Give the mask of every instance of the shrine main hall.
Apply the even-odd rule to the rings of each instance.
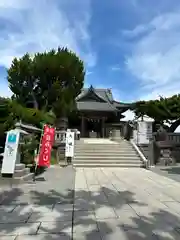
[[[81,133],[81,137],[104,138],[108,137],[111,130],[115,127],[120,126],[120,119],[124,117],[122,114],[129,109],[130,105],[131,104],[119,102],[113,99],[113,95],[111,89],[101,89],[95,88],[94,89],[92,85],[90,88],[83,88],[80,94],[76,99],[77,113],[77,117],[70,120],[69,124],[71,128],[78,129]]]

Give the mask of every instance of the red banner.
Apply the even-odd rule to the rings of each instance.
[[[50,167],[51,151],[54,140],[55,133],[55,129],[50,127],[47,125],[45,125],[44,128],[44,133],[42,139],[40,151],[39,156],[38,162],[38,166]]]

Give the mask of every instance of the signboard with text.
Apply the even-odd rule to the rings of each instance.
[[[1,174],[13,174],[14,172],[15,166],[18,150],[19,141],[20,133],[19,131],[15,129],[8,132],[7,133],[5,147],[4,155],[3,160]]]
[[[40,152],[38,158],[38,166],[50,167],[51,154],[52,146],[54,141],[55,133],[55,129],[51,127],[47,126],[49,125],[44,125],[44,128],[43,135],[41,143]]]
[[[137,138],[138,136],[137,142],[138,140],[138,144],[148,144],[150,139],[152,136],[152,122],[148,122],[142,121],[140,122],[138,122],[138,134]]]
[[[74,155],[74,132],[67,131],[66,134],[66,140],[65,155],[67,157],[73,157]]]

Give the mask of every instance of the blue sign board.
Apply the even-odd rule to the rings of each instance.
[[[16,143],[16,139],[17,135],[15,134],[9,134],[8,139],[8,143]]]

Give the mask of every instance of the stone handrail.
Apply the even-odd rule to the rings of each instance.
[[[136,151],[144,164],[145,168],[149,169],[149,161],[144,155],[139,148],[131,138],[130,143],[131,143],[133,147]]]

